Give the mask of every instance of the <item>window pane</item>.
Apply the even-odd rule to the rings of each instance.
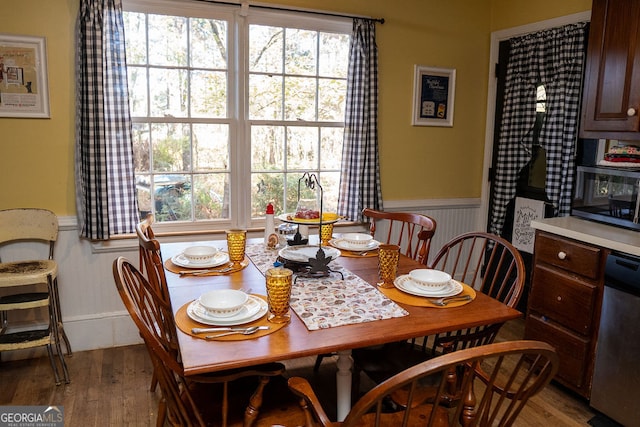
[[[343,34],[338,34],[320,33],[319,58],[319,76],[329,77],[346,78],[348,70],[348,61],[350,36]]]
[[[150,148],[149,129],[149,125],[145,123],[134,123],[132,127],[132,136],[135,170],[136,174],[140,172],[150,172]]]
[[[283,44],[283,29],[275,27],[256,25],[251,25],[249,31],[249,38],[250,42],[249,51],[249,72],[282,73]]]
[[[146,15],[139,13],[128,12],[130,13],[125,13],[123,17],[126,37],[126,56],[128,65],[137,64],[146,64],[147,60],[146,51],[147,51],[146,36]]]
[[[321,128],[321,148],[320,153],[321,159],[320,168],[323,170],[331,169],[336,170],[340,170],[341,166],[343,139],[343,128]]]
[[[311,78],[285,77],[285,120],[297,120],[314,121],[316,118],[316,78]]]
[[[224,72],[193,71],[191,75],[191,94],[190,98],[191,102],[192,117],[227,118],[227,74]]]
[[[284,126],[251,126],[251,149],[252,171],[279,170],[284,170]]]
[[[263,217],[268,203],[273,203],[275,214],[278,215],[284,212],[283,208],[284,194],[284,179],[285,175],[282,173],[260,173],[256,174],[252,174],[251,181],[251,201],[252,217]]]
[[[320,79],[318,84],[319,84],[318,96],[319,100],[318,104],[318,120],[323,121],[343,121],[345,116],[346,90],[346,80],[324,79]]]
[[[149,64],[157,65],[186,66],[188,62],[187,51],[187,19],[182,17],[159,15],[149,15]]]
[[[194,171],[228,171],[229,165],[229,134],[227,125],[217,124],[193,124],[193,130],[194,162]]]
[[[128,67],[128,85],[129,91],[130,111],[132,117],[141,116],[147,116],[148,114],[147,79],[146,74],[146,68],[138,67]]]
[[[151,196],[151,179],[150,175],[136,173],[135,180],[136,178],[136,185],[138,202],[140,217],[143,218],[148,214],[153,212],[152,208],[153,200]]]
[[[154,199],[155,215],[158,221],[190,221],[192,217],[191,212],[191,184],[189,175],[182,175],[169,174],[165,175],[156,175],[154,178]]]
[[[287,165],[288,169],[305,170],[314,170],[318,168],[318,129],[314,127],[289,127],[287,130]]]
[[[228,48],[227,43],[227,22],[216,20],[196,18],[190,19],[191,29],[191,38],[190,42],[191,64],[192,67],[208,68],[227,69],[227,52]]]
[[[184,124],[153,124],[152,129],[153,161],[153,171],[158,172],[183,172],[190,171],[191,167],[190,135],[188,125]]]
[[[317,41],[317,32],[313,31],[300,30],[296,29],[286,29],[286,36],[285,74],[289,74],[312,75],[316,75]]]
[[[229,175],[226,173],[218,173],[214,174],[194,175],[194,196],[195,220],[221,219],[229,218]]]
[[[151,116],[156,117],[187,117],[188,90],[187,73],[185,70],[168,69],[155,69],[151,68],[149,72],[149,85],[151,101]]]
[[[338,194],[340,178],[340,172],[321,172],[318,178],[323,190],[323,212],[336,212],[338,203]]]
[[[264,120],[275,119],[282,119],[282,76],[251,75],[249,81],[249,113],[251,119],[260,119]]]

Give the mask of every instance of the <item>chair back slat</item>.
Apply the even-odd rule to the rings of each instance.
[[[436,230],[436,221],[428,216],[419,214],[402,212],[386,212],[365,208],[362,214],[369,219],[369,229],[371,235],[386,244],[397,244],[401,249],[401,253],[412,259],[417,260],[426,266],[431,246],[431,242]],[[386,236],[384,239],[379,236]]]

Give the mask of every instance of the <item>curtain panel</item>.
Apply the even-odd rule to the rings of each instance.
[[[135,186],[131,122],[129,110],[124,29],[121,4],[120,0],[81,0],[76,30],[77,45],[76,60],[77,75],[76,98],[76,157],[75,161],[77,210],[81,236],[94,240],[107,240],[110,236],[135,232],[135,225],[138,220],[138,210]]]
[[[510,40],[511,45],[505,87],[504,109],[500,132],[494,182],[495,195],[492,207],[490,232],[500,235],[503,229],[508,204],[515,196],[518,177],[522,169],[528,164],[532,157],[533,129],[536,119],[536,94],[538,85],[544,85],[546,92],[546,112],[539,138],[540,144],[546,151],[547,172],[545,185],[546,196],[553,206],[555,216],[569,216],[574,179],[575,150],[578,130],[580,100],[585,57],[586,23],[578,23],[539,32]]]
[[[375,21],[356,18],[353,24],[353,32],[351,40],[348,77],[342,163],[338,203],[338,214],[352,221],[363,221],[362,210],[366,207],[382,210],[377,125],[378,109],[378,55],[375,37]]]

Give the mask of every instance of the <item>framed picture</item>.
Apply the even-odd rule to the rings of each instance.
[[[0,117],[49,118],[50,114],[49,108],[47,62],[45,41],[44,37],[23,36],[0,34]]]
[[[455,79],[456,73],[455,69],[438,68],[418,65],[414,66],[414,93],[412,121],[412,125],[417,126],[440,126],[453,127],[455,87]]]

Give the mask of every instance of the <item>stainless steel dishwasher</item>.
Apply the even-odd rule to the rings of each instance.
[[[593,408],[627,427],[640,426],[640,370],[638,366],[640,359],[640,258],[624,254],[612,253],[607,260],[605,272],[605,285],[599,333],[598,337],[590,403]]]

